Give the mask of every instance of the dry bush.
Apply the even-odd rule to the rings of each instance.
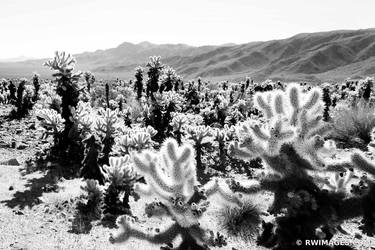
[[[220,211],[220,217],[221,225],[228,233],[228,234],[233,236],[238,237],[248,242],[254,239],[258,229],[261,221],[260,212],[259,208],[250,201],[246,201],[242,206],[238,207],[231,206],[227,206]]]
[[[360,100],[355,105],[351,106],[342,105],[338,105],[333,112],[333,123],[334,127],[333,131],[331,135],[335,140],[341,144],[346,147],[354,147],[364,149],[371,140],[371,131],[375,126],[375,108],[373,104]]]

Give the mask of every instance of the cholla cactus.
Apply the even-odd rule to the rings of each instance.
[[[95,76],[89,71],[85,71],[83,75],[87,85],[88,94],[89,93],[91,92],[91,84],[92,86],[95,82]]]
[[[37,117],[40,122],[40,126],[42,126],[46,131],[44,136],[53,135],[55,139],[55,143],[57,143],[58,137],[61,132],[64,128],[64,120],[61,116],[57,111],[50,109],[44,109],[37,111],[36,114]]]
[[[102,211],[103,195],[103,191],[99,184],[97,180],[89,179],[87,179],[84,186],[81,186],[82,191],[85,193],[87,201],[85,205],[81,204],[80,210],[82,210],[80,212],[85,214],[89,213],[94,215],[94,217],[99,219],[101,217]]]
[[[183,128],[184,125],[187,124],[188,121],[186,116],[182,114],[178,113],[172,115],[173,117],[170,125],[172,126],[174,135],[179,145],[181,145],[182,141],[182,136],[184,135]]]
[[[39,77],[40,78],[39,74],[35,73],[33,76],[32,80],[34,87],[34,91],[33,102],[36,102],[38,100],[39,96],[40,85],[40,81]]]
[[[161,81],[160,92],[167,91],[171,91],[176,82],[178,78],[178,77],[174,69],[168,66],[164,68],[162,72]]]
[[[39,99],[34,106],[34,110],[39,110],[49,108],[53,109],[61,113],[60,111],[61,109],[61,98],[60,96],[56,94],[56,86],[53,84],[42,83],[40,88],[39,95]]]
[[[161,72],[161,71],[164,67],[164,66],[161,62],[161,60],[160,56],[153,56],[148,59],[150,60],[147,64],[148,70],[147,75],[148,73],[147,88],[146,92],[148,97],[151,97],[152,100],[155,100],[154,96],[154,92],[157,92],[159,88],[159,79]]]
[[[224,171],[227,164],[227,157],[226,159],[227,154],[228,144],[229,142],[234,140],[235,134],[235,130],[234,126],[230,127],[226,124],[223,129],[215,128],[213,131],[213,140],[215,145],[218,149],[218,156],[219,154],[218,160],[219,170]]]
[[[253,159],[259,156],[271,172],[256,185],[250,187],[247,192],[257,192],[261,190],[268,190],[274,193],[274,201],[268,212],[276,215],[284,211],[284,215],[277,218],[277,243],[279,247],[287,248],[293,248],[297,239],[314,238],[316,229],[330,224],[333,220],[338,223],[349,218],[360,216],[362,212],[361,203],[362,197],[348,197],[343,194],[346,182],[339,179],[335,190],[326,192],[319,188],[320,179],[318,174],[329,174],[349,171],[352,166],[350,163],[332,161],[331,164],[320,156],[321,152],[326,151],[323,137],[331,127],[322,121],[323,105],[322,105],[320,89],[314,88],[304,94],[300,86],[292,84],[288,86],[286,92],[274,91],[255,95],[255,102],[257,106],[263,113],[267,119],[264,125],[255,123],[243,126],[239,134],[241,144],[234,142],[231,148],[235,154],[243,158]],[[304,202],[296,207],[292,204],[298,201]],[[370,168],[363,165],[364,170]],[[299,229],[304,226],[303,232]]]
[[[321,114],[322,110],[321,91],[317,88],[311,89],[309,93],[303,94],[299,85],[289,85],[286,92],[276,91],[270,93],[258,94],[255,97],[257,108],[262,110],[269,121],[264,125],[250,124],[250,126],[242,125],[242,134],[248,134],[243,139],[242,145],[234,143],[232,148],[237,155],[244,158],[253,159],[259,156],[269,165],[271,169],[282,174],[306,174],[306,169],[323,169],[325,165],[318,153],[324,144],[322,137],[331,129],[330,125],[323,122]],[[291,168],[288,163],[282,164],[283,160],[279,162],[275,161],[282,154],[291,150],[306,160],[308,164],[297,164]],[[288,158],[292,156],[289,153]]]
[[[135,150],[138,151],[151,148],[157,143],[151,139],[158,133],[152,126],[148,126],[143,128],[135,127],[131,129],[123,129],[121,126],[120,131],[124,134],[116,139],[115,140],[115,144],[113,148],[113,153],[120,156],[129,155],[131,151]]]
[[[133,189],[133,186],[137,178],[137,176],[132,167],[130,163],[130,158],[127,154],[125,157],[109,157],[109,165],[104,165],[103,168],[105,172],[104,175],[107,182],[109,182],[109,185],[106,191],[104,199],[104,212],[109,213],[113,215],[126,214],[131,214],[129,203],[129,197]],[[121,192],[125,192],[121,202],[119,196]]]
[[[109,109],[110,107],[109,92],[109,85],[107,81],[105,84],[105,92],[106,104],[106,108]]]
[[[111,242],[124,242],[130,238],[134,237],[147,240],[153,243],[169,243],[179,235],[183,236],[181,246],[191,249],[201,249],[207,243],[208,237],[200,226],[199,220],[208,205],[207,203],[203,204],[196,204],[190,202],[196,190],[195,186],[197,182],[196,177],[196,171],[194,161],[194,150],[191,146],[185,145],[179,148],[176,141],[172,139],[168,139],[162,146],[159,155],[149,151],[143,151],[142,153],[134,155],[135,170],[145,177],[147,184],[136,184],[135,191],[142,195],[155,197],[162,203],[154,204],[159,208],[149,211],[149,215],[168,216],[172,218],[174,222],[169,228],[162,232],[158,229],[154,231],[145,232],[139,227],[135,226],[131,218],[126,216],[120,217],[118,221],[119,225],[124,231],[115,237],[111,236]],[[217,181],[206,191],[210,195],[217,193],[221,194],[223,198],[229,198],[228,202],[242,203],[237,196],[235,200],[236,195],[226,193]],[[164,167],[164,171],[160,170]]]
[[[26,116],[33,107],[34,103],[33,98],[35,94],[34,93],[34,88],[30,85],[25,85],[26,80],[21,80],[21,82],[18,88],[17,93],[17,113],[18,117],[22,117]]]
[[[212,146],[212,132],[210,127],[206,126],[194,126],[188,125],[190,126],[186,126],[187,139],[193,142],[194,147],[196,152],[195,158],[196,160],[198,177],[201,182],[205,182],[205,166],[203,166],[202,162],[203,148],[207,148]]]
[[[101,150],[101,146],[98,139],[93,135],[90,135],[82,141],[83,144],[85,149],[84,156],[84,158],[82,162],[82,167],[80,170],[80,176],[86,179],[92,179],[97,180],[102,186],[104,183],[104,176],[98,163],[98,160],[99,154]]]
[[[77,108],[71,107],[71,111],[72,115],[70,119],[74,124],[75,127],[82,132],[82,137],[86,137],[87,134],[91,132],[92,127],[93,123],[92,116],[93,110],[90,104],[85,102],[80,101],[77,105]]]
[[[114,139],[116,136],[118,132],[119,122],[118,115],[118,111],[116,110],[113,111],[109,109],[103,110],[105,109],[100,109],[99,112],[99,116],[97,120],[96,119],[95,128],[96,132],[101,136],[103,145],[103,154],[101,158],[101,161],[105,164],[109,163],[108,162],[109,154],[111,151],[112,147],[114,143]]]
[[[345,173],[336,173],[324,182],[325,186],[326,187],[330,190],[334,192],[341,193],[345,195],[348,193],[349,189],[349,185],[352,180],[354,175],[353,170],[352,170]]]
[[[53,76],[59,78],[57,79],[69,78],[74,81],[78,81],[79,77],[80,77],[81,73],[75,73],[73,72],[75,65],[76,61],[73,56],[64,52],[61,52],[61,53],[57,51],[54,58],[44,63],[44,66],[47,66],[54,70],[58,71],[57,73],[53,74]]]
[[[63,132],[62,141],[60,142],[62,147],[65,148],[69,146],[69,132],[73,124],[69,118],[71,117],[71,107],[76,107],[79,100],[79,94],[80,90],[78,85],[78,81],[81,75],[81,72],[73,72],[76,62],[74,58],[69,54],[56,52],[54,58],[44,63],[44,65],[57,72],[52,75],[56,78],[57,83],[57,87],[56,92],[61,96],[62,100],[62,117],[65,121],[65,127]]]
[[[143,77],[144,69],[141,67],[137,67],[135,70],[135,74],[136,82],[135,80],[134,90],[135,90],[137,94],[137,98],[138,100],[141,99],[143,90]]]

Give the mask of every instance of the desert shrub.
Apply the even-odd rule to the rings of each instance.
[[[221,226],[232,236],[239,237],[244,240],[249,242],[249,241],[253,240],[257,233],[257,231],[261,222],[260,212],[259,208],[255,205],[249,200],[244,202],[243,206],[227,206],[223,208],[220,212],[219,217],[221,222]]]
[[[333,112],[332,117],[332,122],[334,128],[331,135],[334,139],[343,145],[347,147],[355,147],[359,148],[364,149],[371,140],[371,131],[375,126],[375,107],[371,104],[362,100],[358,102],[352,106],[340,105],[336,106]]]

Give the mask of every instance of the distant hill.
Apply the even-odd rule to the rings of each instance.
[[[219,80],[238,80],[248,76],[257,80],[276,79],[291,81],[339,81],[349,77],[356,78],[375,74],[375,29],[368,29],[364,30],[343,30],[324,32],[299,34],[286,39],[261,42],[253,42],[245,44],[228,44],[217,46],[207,46],[195,47],[183,44],[165,44],[159,45],[146,42],[135,44],[125,42],[114,48],[92,52],[86,52],[75,55],[78,62],[77,67],[81,70],[89,70],[93,72],[100,78],[131,78],[134,74],[134,68],[139,65],[145,65],[149,56],[158,55],[162,56],[162,62],[171,66],[186,79],[201,77],[206,79]],[[44,60],[31,60],[22,62],[0,63],[0,77],[30,77],[33,71],[48,77],[52,72],[41,66]]]

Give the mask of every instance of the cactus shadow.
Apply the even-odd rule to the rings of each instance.
[[[44,167],[40,165],[30,173],[27,165],[23,168],[19,169],[21,176],[28,179],[24,186],[25,190],[15,192],[12,199],[6,200],[0,202],[6,206],[12,209],[18,207],[18,209],[25,209],[26,207],[31,208],[43,202],[41,198],[44,193],[57,192],[59,191],[58,181],[62,178],[69,179],[71,176],[70,171],[68,167],[57,164],[53,166],[48,167],[44,163]],[[35,174],[36,170],[40,172],[42,176],[39,174]],[[35,175],[35,177],[27,178],[30,175]]]
[[[17,207],[21,210],[27,208],[25,207],[31,208],[38,204],[42,203],[41,196],[42,198],[43,193],[52,192],[57,192],[58,188],[57,183],[57,179],[52,175],[47,173],[47,174],[41,177],[32,178],[27,180],[26,184],[23,186],[27,189],[23,191],[18,191],[14,194],[12,199],[8,200],[1,201],[1,203],[8,207],[13,209]]]

